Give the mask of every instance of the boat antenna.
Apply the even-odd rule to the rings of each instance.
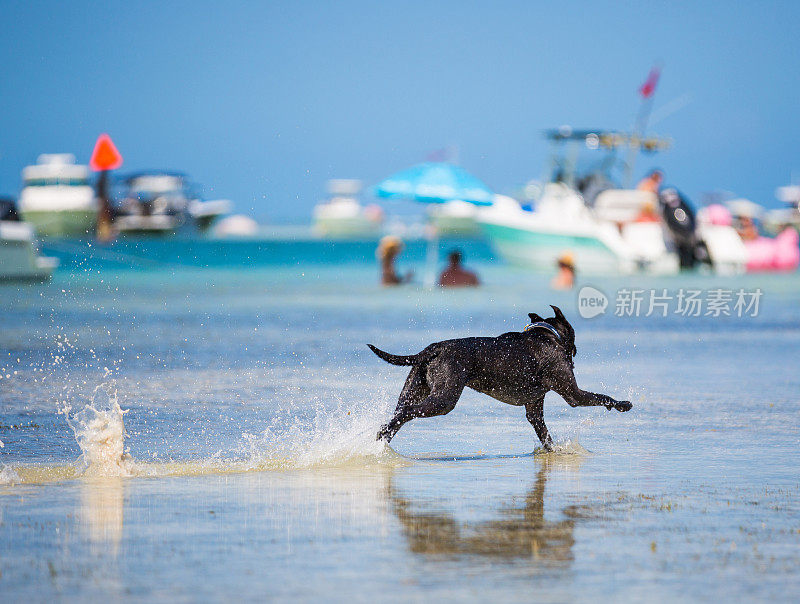
[[[633,177],[637,155],[640,147],[640,143],[646,132],[648,123],[652,110],[654,94],[656,90],[661,73],[662,67],[661,63],[657,62],[651,69],[646,80],[639,89],[639,93],[641,97],[641,102],[634,126],[633,131],[633,135],[629,143],[628,158],[626,162],[626,169],[625,184],[627,188],[631,188],[633,183]]]

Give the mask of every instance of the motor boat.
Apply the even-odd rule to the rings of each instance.
[[[87,166],[75,164],[75,156],[69,154],[41,154],[37,160],[37,164],[24,168],[22,173],[23,185],[18,204],[20,213],[23,220],[32,224],[39,236],[83,237],[90,236],[94,232],[98,210],[98,205],[93,188],[89,181],[89,170]]]
[[[659,192],[618,187],[612,171],[620,163],[615,154],[632,148],[652,152],[669,148],[670,140],[614,131],[592,130],[575,131],[568,126],[545,133],[554,147],[550,171],[533,204],[525,206],[512,199],[495,200],[492,206],[479,209],[477,220],[493,248],[510,262],[544,270],[553,270],[560,255],[571,251],[578,271],[585,274],[608,274],[643,272],[655,274],[673,274],[701,263],[707,263],[719,272],[742,272],[745,265],[745,251],[733,228],[715,225],[699,228],[691,205],[675,188],[665,188]],[[599,163],[581,172],[578,167],[579,155],[582,149],[607,151]]]
[[[597,209],[587,207],[580,193],[561,183],[548,183],[534,210],[527,209],[511,198],[506,198],[480,210],[478,221],[491,244],[501,256],[513,263],[548,271],[555,266],[558,258],[567,251],[571,252],[580,271],[591,274],[628,273],[640,270],[661,274],[676,273],[680,267],[678,254],[665,238],[663,225],[654,222],[638,223],[633,220],[639,207],[649,196],[636,191],[610,191],[604,195],[607,205],[598,205]]]
[[[50,278],[54,270],[58,265],[58,260],[54,258],[44,257],[40,255],[33,225],[20,220],[13,200],[7,199],[0,199],[0,280],[23,280],[42,281]]]
[[[204,233],[219,216],[229,213],[232,207],[231,201],[225,200],[203,201],[195,192],[186,175],[178,172],[153,171],[134,174],[122,180],[122,200],[115,210],[113,224],[117,231],[122,234],[131,234],[169,235],[185,230]]]
[[[326,187],[329,198],[315,207],[313,213],[313,223],[312,228],[315,234],[329,238],[348,238],[373,237],[381,234],[383,227],[384,214],[380,206],[374,205],[363,206],[359,201],[358,197],[362,188],[362,184],[359,180],[349,179],[334,179],[328,181]]]
[[[218,221],[214,226],[212,230],[213,236],[217,238],[252,238],[258,235],[260,228],[257,222],[249,216],[239,214],[226,217]]]
[[[448,237],[474,237],[481,234],[481,230],[476,220],[479,207],[474,204],[459,200],[454,200],[440,204],[432,204],[428,210],[428,220],[436,229],[440,236]]]

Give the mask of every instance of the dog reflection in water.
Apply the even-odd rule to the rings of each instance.
[[[555,521],[545,519],[544,499],[547,476],[551,464],[543,460],[535,482],[525,499],[523,506],[502,508],[497,519],[478,523],[460,523],[445,511],[419,511],[411,501],[397,492],[392,484],[389,488],[389,499],[392,510],[401,523],[411,551],[418,554],[451,556],[474,555],[505,559],[531,558],[539,563],[560,565],[572,562],[573,533],[576,522],[598,516],[585,506],[575,505],[566,506],[562,511],[563,519]]]

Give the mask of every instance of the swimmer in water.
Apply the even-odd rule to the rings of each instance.
[[[574,258],[571,252],[564,252],[557,260],[558,272],[551,282],[551,288],[558,290],[567,290],[574,288],[575,274],[575,267]]]
[[[397,285],[409,282],[414,274],[410,271],[403,277],[397,274],[395,267],[395,261],[404,248],[403,242],[397,237],[389,235],[382,238],[376,251],[376,255],[380,262],[381,268],[381,285]]]
[[[475,286],[481,285],[479,279],[475,273],[465,269],[462,265],[462,253],[458,250],[452,250],[448,255],[449,266],[440,274],[438,285],[442,287],[452,287]]]

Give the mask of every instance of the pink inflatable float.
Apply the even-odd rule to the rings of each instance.
[[[765,271],[789,271],[796,270],[800,261],[800,248],[798,244],[798,232],[793,228],[786,228],[774,238],[762,237],[749,241],[744,242],[748,256],[746,268],[748,272]]]
[[[751,272],[774,271],[792,271],[797,269],[800,262],[800,250],[798,233],[794,228],[788,227],[775,237],[768,237],[760,236],[754,239],[743,241],[747,254],[746,271]],[[733,226],[733,218],[729,209],[720,204],[712,204],[701,210],[699,214],[700,220],[710,224],[722,226]]]

